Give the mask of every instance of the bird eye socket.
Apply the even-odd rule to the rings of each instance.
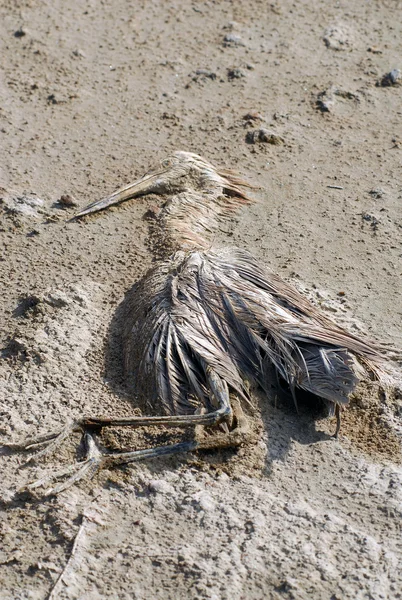
[[[167,158],[169,159],[164,159],[161,164],[162,164],[162,166],[166,168],[166,167],[170,167],[171,165],[171,159]]]

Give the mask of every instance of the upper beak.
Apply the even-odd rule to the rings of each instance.
[[[94,202],[90,204],[74,216],[74,219],[92,213],[97,212],[106,208],[124,201],[147,193],[160,192],[164,182],[160,179],[161,173],[158,172],[144,175],[144,176],[133,183],[121,188],[112,194],[112,195]]]

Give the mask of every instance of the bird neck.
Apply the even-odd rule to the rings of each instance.
[[[222,194],[222,190],[210,190],[206,191],[192,190],[179,193],[169,198],[162,208],[153,216],[150,226],[150,236],[151,248],[156,258],[165,258],[175,251],[179,250],[206,249],[210,247],[213,241],[214,235],[222,222],[233,216],[233,202]]]

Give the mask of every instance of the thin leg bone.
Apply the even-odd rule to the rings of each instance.
[[[236,429],[227,436],[212,436],[200,442],[196,441],[191,441],[135,451],[103,455],[99,452],[99,457],[92,457],[82,462],[72,466],[72,468],[57,472],[39,480],[23,488],[23,490],[32,490],[43,486],[43,485],[64,475],[68,475],[72,470],[76,469],[76,472],[64,482],[45,490],[44,496],[49,496],[56,495],[70,488],[71,486],[85,478],[90,480],[100,468],[121,465],[159,457],[185,453],[197,450],[223,448],[233,447],[238,445],[243,441]]]
[[[336,426],[336,430],[333,436],[336,440],[338,437],[341,426],[341,406],[338,404],[335,405]]]
[[[103,417],[84,417],[64,426],[62,430],[58,432],[52,432],[20,443],[8,444],[8,447],[16,449],[29,449],[37,445],[50,442],[48,447],[52,447],[52,441],[57,441],[55,448],[74,431],[78,431],[85,428],[95,428],[128,426],[132,427],[153,426],[158,426],[185,427],[195,425],[211,426],[226,420],[230,413],[230,409],[223,407],[215,411],[204,414],[192,415],[179,415],[132,417],[115,418]],[[42,457],[42,450],[35,456]]]
[[[29,449],[37,445],[51,442],[57,439],[57,446],[73,432],[88,428],[98,428],[120,426],[140,427],[141,426],[158,426],[185,427],[195,425],[201,425],[208,426],[215,425],[223,421],[230,421],[231,417],[231,409],[227,391],[227,385],[212,369],[208,369],[207,375],[211,390],[219,406],[217,410],[207,413],[191,415],[172,415],[116,418],[112,417],[86,417],[67,423],[59,432],[52,432],[21,442],[7,444],[7,447],[14,449]],[[41,450],[36,456],[42,456]]]
[[[229,395],[226,382],[222,380],[213,370],[207,369],[207,375],[210,388],[214,401],[218,406],[217,410],[204,414],[189,415],[155,416],[116,418],[101,418],[85,417],[65,425],[61,431],[43,435],[35,439],[28,440],[24,443],[14,444],[13,448],[28,449],[41,444],[47,444],[45,448],[37,452],[26,461],[28,463],[36,461],[55,452],[60,445],[71,433],[89,428],[99,428],[117,426],[128,426],[132,427],[157,426],[186,427],[198,425],[211,426],[226,421],[230,426],[232,419],[232,412],[229,400]]]
[[[78,426],[78,422],[71,422],[66,425],[63,428],[57,435],[49,434],[48,440],[42,439],[46,436],[42,436],[42,437],[40,442],[36,441],[29,441],[25,447],[25,449],[29,449],[35,446],[40,444],[47,443],[45,448],[37,452],[31,457],[26,461],[28,463],[39,459],[47,455],[51,455],[72,432],[81,430],[81,426]]]
[[[238,399],[233,398],[234,412],[230,404],[227,384],[211,370],[207,373],[211,392],[211,401],[218,406],[217,410],[206,414],[191,415],[186,418],[176,421],[180,417],[150,417],[138,418],[142,425],[155,424],[157,419],[158,425],[170,424],[174,420],[183,426],[199,424],[216,424],[224,422],[232,423],[234,414],[238,426],[235,430],[225,435],[213,436],[201,441],[191,441],[148,449],[110,454],[104,454],[98,448],[94,439],[89,433],[85,433],[85,440],[87,448],[87,459],[42,478],[24,488],[28,490],[32,490],[43,486],[49,482],[70,475],[67,480],[45,491],[45,495],[55,495],[67,489],[85,477],[92,478],[96,471],[104,466],[111,466],[139,461],[145,459],[209,448],[237,446],[241,441],[241,437],[245,432],[245,425],[246,421]],[[62,431],[60,436],[63,440],[78,425],[74,423]],[[113,420],[113,424],[132,425],[132,419]],[[59,444],[59,438],[49,438],[54,440],[49,444],[52,450]],[[47,451],[49,447],[37,454],[43,456]],[[107,419],[106,425],[112,425],[111,420]],[[139,424],[136,417],[134,423]]]
[[[227,435],[212,435],[201,441],[196,440],[141,450],[109,454],[102,454],[91,435],[86,434],[95,450],[89,458],[66,469],[57,472],[39,480],[25,487],[24,490],[32,490],[43,486],[47,483],[69,474],[75,470],[76,472],[65,481],[44,491],[44,496],[56,495],[68,489],[73,485],[85,478],[90,480],[100,468],[107,467],[113,467],[119,465],[128,464],[139,461],[149,459],[201,450],[234,447],[239,445],[243,442],[248,431],[247,419],[243,416],[237,427]]]
[[[66,437],[72,432],[75,431],[79,431],[81,428],[81,421],[70,421],[65,425],[61,431],[55,432],[48,432],[47,434],[43,434],[34,438],[29,438],[21,442],[11,443],[6,444],[7,448],[18,450],[24,450],[32,448],[35,446],[50,442],[56,438],[61,438],[61,442]],[[63,433],[66,432],[66,435]]]

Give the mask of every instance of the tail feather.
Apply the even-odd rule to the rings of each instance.
[[[324,399],[340,404],[347,404],[349,395],[355,387],[358,379],[354,371],[354,361],[348,352],[341,348],[323,347],[311,344],[300,348],[304,358],[305,367],[301,369],[301,377],[298,383],[299,387],[316,395]]]

